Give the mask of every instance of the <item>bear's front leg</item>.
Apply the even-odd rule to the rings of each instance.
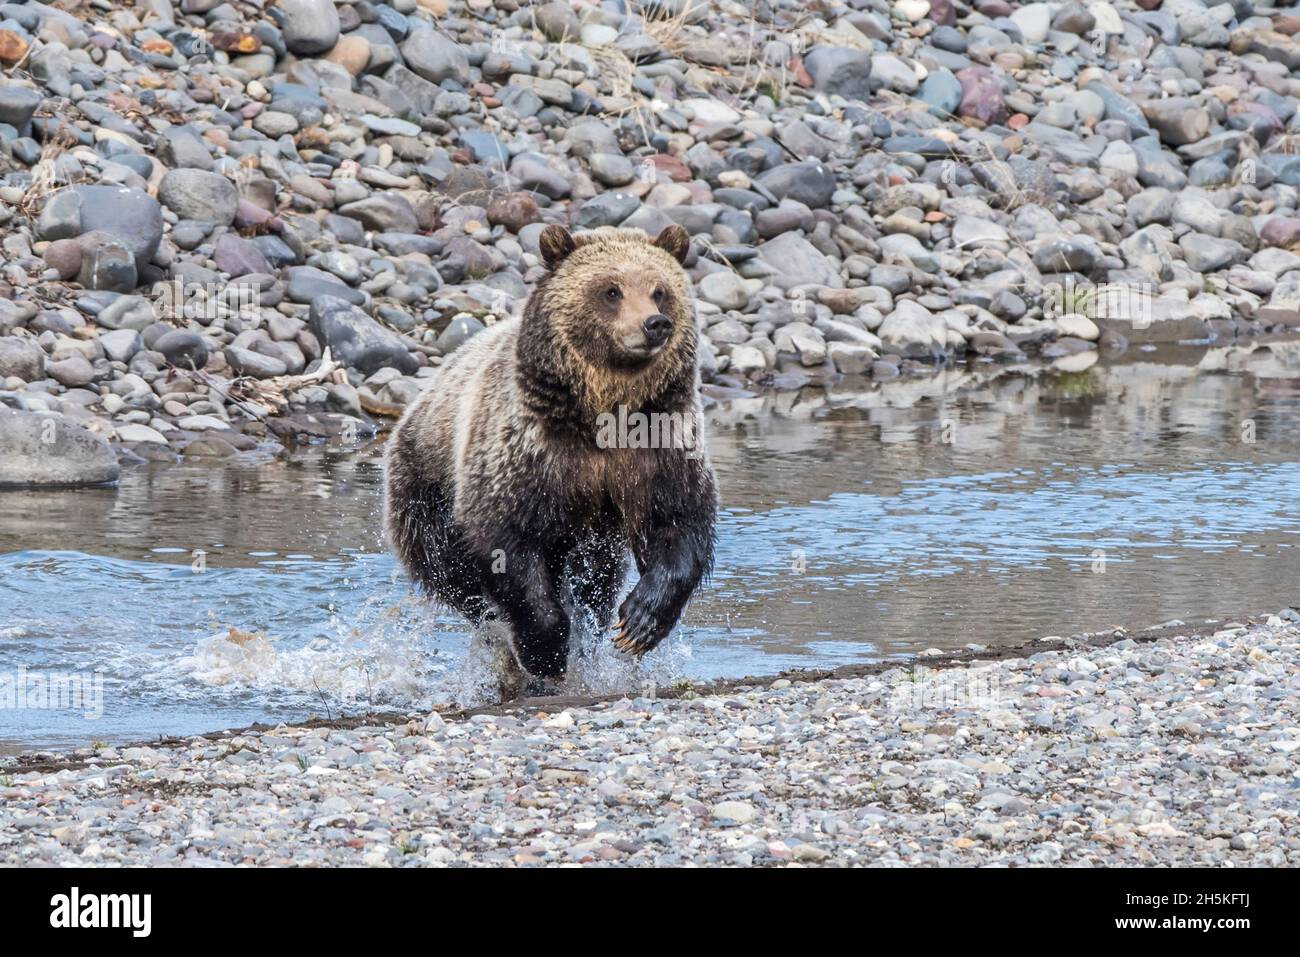
[[[691,595],[712,566],[716,496],[710,474],[705,474],[693,497],[654,510],[654,519],[644,534],[638,537],[633,550],[642,576],[621,606],[614,644],[620,650],[641,656],[653,649],[671,632]]]
[[[535,677],[559,680],[564,677],[567,661],[570,626],[569,619],[559,600],[555,574],[540,550],[527,546],[506,551],[502,569],[486,576],[490,596],[503,613],[512,629],[516,650],[522,666]]]

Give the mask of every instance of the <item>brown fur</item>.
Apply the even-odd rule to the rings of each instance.
[[[653,242],[636,231],[599,231],[574,237],[555,226],[543,231],[540,247],[551,271],[540,281],[521,317],[501,322],[467,342],[444,363],[431,386],[407,411],[388,447],[386,523],[392,545],[417,583],[471,618],[499,612],[512,621],[517,645],[533,631],[550,635],[557,579],[568,576],[578,597],[606,624],[623,578],[629,548],[645,576],[665,548],[691,580],[687,595],[711,562],[716,490],[708,461],[679,449],[601,449],[596,441],[598,416],[626,406],[629,411],[698,414],[697,331],[688,282],[680,266],[689,237],[674,227]],[[684,601],[681,582],[667,571],[655,571],[634,607],[648,650],[671,628]],[[636,342],[645,319],[657,314],[671,319],[671,331],[657,353]],[[567,636],[567,619],[555,626]]]

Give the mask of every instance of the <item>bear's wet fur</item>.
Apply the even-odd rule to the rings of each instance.
[[[697,324],[684,262],[690,238],[683,228],[670,225],[654,241],[638,230],[599,230],[574,236],[558,225],[542,232],[539,246],[547,269],[519,317],[498,322],[454,351],[403,417],[387,447],[385,523],[391,544],[418,587],[475,622],[500,618],[509,624],[518,661],[529,674],[552,685],[564,677],[576,603],[591,609],[600,628],[609,627],[632,558],[641,577],[618,609],[617,648],[640,656],[662,642],[677,622],[687,601],[713,564],[717,485],[697,428],[692,441],[645,449],[598,438],[611,416],[666,413],[699,422]]]

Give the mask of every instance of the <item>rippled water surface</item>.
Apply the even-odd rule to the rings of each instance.
[[[721,403],[709,410],[711,449],[724,491],[717,568],[674,637],[638,670],[609,652],[603,636],[590,636],[597,650],[574,672],[574,690],[625,690],[653,681],[754,674],[903,656],[933,647],[1019,642],[1042,635],[1272,610],[1300,600],[1300,349],[1277,343],[1241,349],[1140,353],[1081,371],[980,366],[921,381],[776,394]],[[312,447],[280,461],[254,458],[231,465],[155,465],[127,470],[116,490],[0,493],[0,750],[132,740],[318,714],[415,707],[481,696],[486,669],[462,622],[416,599],[380,540],[379,447],[358,450]],[[90,681],[83,707],[31,707],[32,690],[62,676]],[[4,707],[5,681],[26,683],[29,708]]]

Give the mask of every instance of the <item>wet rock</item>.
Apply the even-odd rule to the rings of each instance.
[[[945,69],[939,69],[929,74],[921,85],[918,98],[929,105],[931,111],[941,117],[956,113],[963,97],[963,90],[960,82],[952,73]]]
[[[0,122],[14,127],[20,131],[25,130],[29,121],[41,103],[43,98],[40,93],[10,80],[0,80]]]
[[[437,344],[439,351],[446,355],[454,351],[470,338],[484,330],[485,326],[480,320],[472,316],[462,315],[454,318],[438,337]]]
[[[1083,87],[1098,96],[1103,102],[1105,109],[1105,118],[1123,122],[1133,136],[1142,136],[1152,130],[1142,109],[1124,94],[1099,80],[1095,80]]]
[[[133,329],[119,329],[104,333],[98,337],[98,341],[102,347],[107,358],[113,361],[126,363],[138,352],[143,348],[143,340],[139,332]]]
[[[1000,122],[1008,117],[1000,82],[989,68],[980,66],[971,66],[958,71],[956,77],[960,84],[962,92],[961,100],[957,111],[960,116],[972,118],[987,124]]]
[[[234,278],[252,274],[266,274],[272,271],[267,260],[255,244],[232,233],[226,233],[219,238],[214,246],[213,259],[219,269]]]
[[[211,153],[194,127],[187,124],[169,127],[160,134],[157,150],[160,158],[171,168],[192,168],[208,171],[213,169],[214,163]]]
[[[760,246],[758,259],[769,269],[772,282],[780,288],[787,289],[803,285],[827,286],[833,288],[841,288],[844,284],[837,268],[814,246],[800,234],[789,232],[772,239]]]
[[[510,174],[522,188],[536,191],[554,200],[568,197],[572,190],[572,183],[567,177],[552,167],[546,158],[538,154],[523,153],[515,157],[510,166]]]
[[[47,362],[45,371],[48,376],[67,388],[79,388],[90,384],[95,378],[95,370],[87,359],[80,355],[74,355],[61,360]]]
[[[273,357],[264,355],[251,349],[230,345],[225,348],[224,353],[228,365],[237,375],[260,379],[270,378],[284,375],[289,371],[286,363]]]
[[[26,39],[16,31],[8,29],[0,29],[0,67],[11,68],[25,60],[27,54],[30,49],[30,45]]]
[[[569,4],[560,0],[553,0],[535,7],[532,12],[533,19],[539,29],[552,41],[572,41],[580,36],[582,29],[581,23]]]
[[[819,161],[782,164],[767,171],[759,177],[758,182],[779,200],[790,199],[812,208],[822,208],[829,205],[836,185],[835,174]]]
[[[947,350],[947,336],[946,325],[943,320],[915,302],[904,300],[897,303],[894,311],[886,317],[876,333],[887,350],[905,357],[923,359],[931,359],[942,355]]]
[[[590,156],[589,164],[593,177],[606,186],[622,186],[632,182],[635,177],[635,170],[630,160],[621,155],[600,153]]]
[[[120,474],[117,460],[107,442],[92,432],[60,416],[36,414],[0,406],[0,486],[41,487],[100,485],[115,482]]]
[[[233,221],[238,210],[239,196],[234,184],[220,174],[197,169],[177,169],[167,173],[160,182],[158,190],[159,201],[181,218],[224,225],[229,225]]]
[[[825,363],[828,355],[828,349],[824,335],[814,327],[803,321],[795,321],[784,325],[775,332],[773,341],[778,351],[796,355],[801,365],[812,368],[819,367]]]
[[[1089,273],[1096,267],[1101,257],[1100,251],[1094,242],[1084,237],[1062,237],[1048,239],[1038,244],[1033,253],[1034,266],[1043,272],[1070,272]]]
[[[124,423],[116,426],[115,430],[119,442],[131,444],[140,443],[150,443],[166,447],[167,437],[154,428],[138,423]]]
[[[340,31],[340,19],[333,0],[278,0],[274,8],[279,13],[285,44],[291,52],[304,56],[324,53],[330,50],[338,40]]]
[[[1291,217],[1277,216],[1268,220],[1260,230],[1259,235],[1261,242],[1274,246],[1285,247],[1292,247],[1300,245],[1300,217]]]
[[[36,231],[40,238],[48,240],[75,238],[87,232],[103,232],[115,237],[132,252],[138,268],[147,264],[157,252],[163,233],[162,211],[158,201],[140,189],[102,185],[78,185],[55,193],[46,202],[38,219]]]
[[[45,354],[33,340],[8,336],[0,337],[0,382],[9,377],[13,376],[28,382],[33,382],[43,378],[45,363]]]
[[[1272,292],[1269,301],[1257,311],[1257,317],[1260,321],[1270,325],[1282,325],[1290,327],[1300,327],[1300,282],[1292,281],[1278,283]]]
[[[77,277],[81,271],[82,255],[80,243],[73,239],[60,239],[50,243],[43,255],[46,265],[56,271],[61,279],[66,281]]]
[[[420,227],[414,210],[408,200],[397,192],[382,192],[344,205],[338,209],[338,214],[359,220],[366,229],[383,232],[416,233]]]
[[[440,83],[446,80],[469,81],[469,65],[465,50],[450,39],[431,28],[413,30],[400,47],[406,66],[420,77],[434,83]]]
[[[1143,114],[1164,143],[1173,146],[1181,146],[1197,142],[1209,135],[1212,123],[1208,111],[1191,98],[1177,97],[1168,99],[1147,101],[1140,104]]]
[[[914,69],[898,57],[891,54],[874,54],[872,58],[871,77],[873,85],[887,89],[909,94],[918,91],[919,80]]]
[[[327,295],[316,298],[311,304],[310,321],[312,330],[324,346],[329,347],[337,360],[368,375],[387,367],[393,368],[405,375],[413,375],[418,367],[402,340],[394,333],[384,328],[358,308],[343,300]]]
[[[164,334],[153,343],[152,348],[163,355],[170,364],[182,369],[202,369],[208,361],[209,350],[206,339],[201,335],[190,330],[176,329]]]
[[[1093,30],[1097,22],[1095,17],[1089,8],[1080,3],[1066,3],[1056,14],[1052,21],[1052,29],[1062,32],[1083,36]]]
[[[592,229],[604,226],[618,226],[640,207],[641,202],[637,197],[627,193],[617,193],[611,192],[600,194],[584,203],[574,216],[574,225],[584,229]]]
[[[138,277],[136,261],[130,249],[113,234],[93,230],[78,237],[79,261],[78,282],[87,289],[128,292],[136,288]]]
[[[1248,250],[1239,243],[1229,239],[1221,239],[1194,233],[1190,233],[1180,238],[1179,244],[1189,267],[1200,273],[1212,272],[1246,260],[1249,254]]]
[[[1052,27],[1052,16],[1051,7],[1046,3],[1029,3],[1021,6],[1011,14],[1009,19],[1016,25],[1026,43],[1033,45],[1041,44],[1047,37],[1049,31]]]
[[[235,446],[218,435],[205,435],[187,444],[180,453],[187,458],[228,458],[238,453]]]
[[[725,310],[739,310],[744,308],[749,298],[743,281],[740,277],[729,271],[708,274],[698,284],[697,291],[701,297]]]
[[[865,101],[869,99],[872,93],[870,83],[872,61],[870,53],[856,49],[820,45],[812,48],[804,58],[804,66],[818,91],[841,96],[847,99]]]

